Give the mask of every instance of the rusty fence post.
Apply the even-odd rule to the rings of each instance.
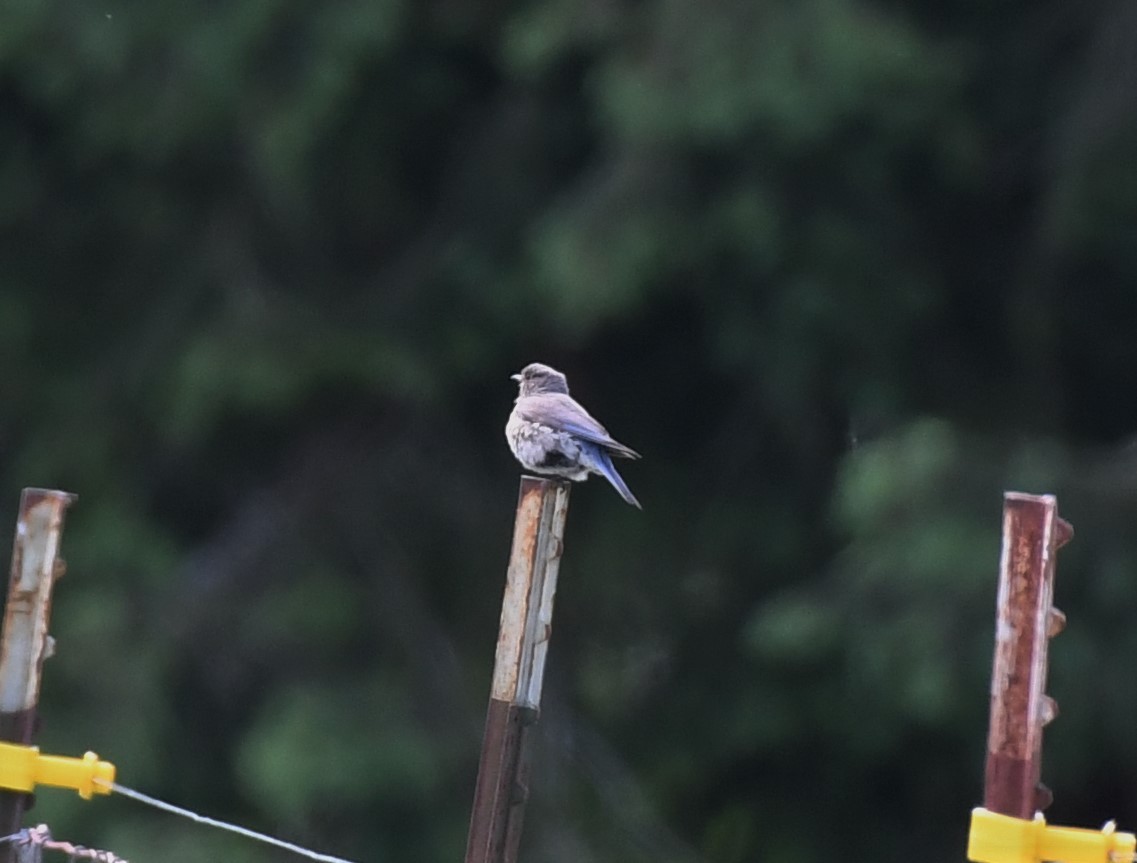
[[[1056,550],[1073,537],[1072,526],[1059,517],[1056,497],[1007,492],[1004,496],[1003,527],[991,696],[991,708],[985,774],[984,809],[1016,818],[1029,819],[1050,803],[1051,793],[1041,782],[1042,729],[1057,713],[1057,704],[1045,694],[1048,640],[1062,630],[1066,617],[1052,605]]]
[[[511,552],[507,573],[493,677],[467,843],[465,863],[512,863],[516,861],[527,795],[529,736],[538,718],[545,661],[551,632],[553,607],[570,488],[567,482],[522,476]]]
[[[27,745],[32,743],[44,660],[50,655],[53,644],[48,632],[52,589],[55,581],[63,573],[64,563],[59,554],[65,510],[75,499],[74,495],[61,491],[27,488],[21,494],[11,562],[10,579],[0,643],[0,740]],[[0,790],[0,835],[7,836],[21,830],[28,794]],[[9,863],[17,859],[14,844],[0,845],[0,862]]]

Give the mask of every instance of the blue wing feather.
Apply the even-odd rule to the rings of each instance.
[[[642,506],[628,487],[613,465],[608,451],[600,445],[592,445],[595,466],[599,471],[617,491],[626,502],[642,510]]]

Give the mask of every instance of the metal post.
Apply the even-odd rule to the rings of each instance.
[[[0,642],[0,740],[27,745],[32,742],[44,660],[50,655],[53,644],[48,632],[52,588],[55,580],[63,574],[65,565],[59,554],[64,514],[76,496],[61,491],[26,488],[21,496],[12,555],[9,587]],[[28,796],[21,792],[0,791],[0,835],[10,835],[20,830]],[[10,863],[18,858],[11,842],[0,847],[0,863]]]
[[[1003,529],[991,698],[991,708],[985,776],[984,807],[990,811],[1027,820],[1050,803],[1050,791],[1040,782],[1042,729],[1057,713],[1057,704],[1045,693],[1048,640],[1062,630],[1066,617],[1052,605],[1056,550],[1072,538],[1074,529],[1058,515],[1056,498],[1050,495],[1039,496],[1010,492],[1004,495]]]
[[[568,482],[523,476],[521,480],[511,555],[509,561],[491,691],[464,863],[512,863],[516,861],[527,794],[529,735],[538,718],[544,668],[551,632],[553,608],[570,487]]]

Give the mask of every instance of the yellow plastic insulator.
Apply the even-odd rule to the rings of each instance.
[[[1113,822],[1109,822],[1100,831],[1048,826],[1040,812],[1033,820],[1019,819],[991,812],[980,807],[973,810],[968,849],[968,859],[977,863],[1079,863],[1132,863],[1137,845],[1137,838],[1131,833],[1117,832]]]
[[[87,752],[82,758],[42,755],[36,747],[0,742],[0,788],[32,792],[37,784],[75,789],[83,799],[90,799],[94,793],[110,794],[115,777],[115,767],[112,763],[100,760],[94,752]]]

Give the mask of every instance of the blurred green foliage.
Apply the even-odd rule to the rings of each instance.
[[[52,625],[60,645],[44,679],[42,747],[69,754],[91,748],[118,764],[122,782],[168,800],[358,860],[456,861],[463,851],[518,475],[501,435],[514,390],[506,375],[536,358],[564,368],[583,402],[645,457],[625,474],[646,510],[634,512],[596,481],[574,492],[524,848],[526,861],[773,861],[962,859],[969,808],[980,801],[1002,490],[1056,491],[1079,536],[1061,555],[1057,598],[1071,622],[1052,650],[1051,687],[1063,714],[1048,730],[1044,777],[1057,793],[1052,820],[1089,827],[1134,810],[1137,737],[1132,733],[1135,573],[1137,373],[1137,187],[1131,83],[1137,21],[1124,3],[900,4],[849,0],[457,3],[262,0],[227,5],[19,0],[0,13],[0,524],[12,523],[21,486],[56,486],[80,493],[63,541],[71,572],[58,588]],[[32,814],[62,836],[139,861],[265,861],[291,858],[113,799],[86,804],[48,790]]]

